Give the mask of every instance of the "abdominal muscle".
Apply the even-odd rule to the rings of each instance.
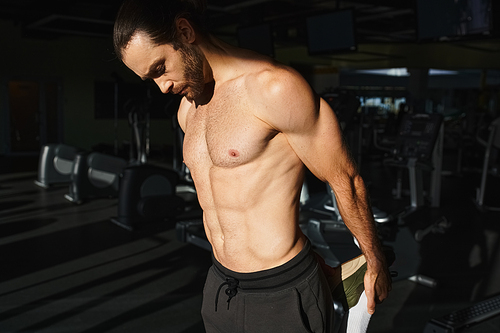
[[[204,211],[204,223],[207,236],[212,246],[215,258],[225,267],[234,271],[244,273],[259,271],[276,267],[285,263],[298,254],[302,249],[305,243],[305,238],[298,225],[298,206],[303,174],[303,170],[301,165],[292,166],[278,163],[272,168],[267,168],[263,165],[256,166],[252,165],[240,166],[232,169],[212,167],[201,187],[197,184],[197,189],[200,203]]]

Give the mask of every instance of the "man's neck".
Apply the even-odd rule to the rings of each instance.
[[[205,78],[206,82],[214,81],[220,83],[231,79],[237,76],[237,69],[235,65],[236,56],[234,55],[236,48],[222,41],[211,35],[202,39],[198,44],[198,46],[204,55],[206,60],[205,67]]]
[[[206,83],[203,92],[194,101],[196,107],[203,105],[205,105],[209,103],[213,96],[215,87],[215,81],[209,81],[211,82]]]

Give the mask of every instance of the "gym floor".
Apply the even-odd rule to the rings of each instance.
[[[35,186],[38,158],[34,156],[0,158],[0,332],[93,332],[162,332],[177,333],[204,332],[200,314],[201,294],[207,269],[210,265],[210,253],[199,248],[176,240],[174,223],[167,223],[132,232],[127,231],[109,222],[117,210],[117,199],[96,199],[76,206],[63,198],[68,186],[59,186],[45,190]],[[500,213],[478,211],[472,200],[481,174],[473,171],[443,176],[440,208],[424,208],[402,220],[379,226],[385,243],[395,249],[397,257],[392,269],[398,272],[390,297],[378,307],[367,332],[423,332],[428,321],[468,307],[500,293]],[[394,169],[386,166],[377,158],[364,160],[362,172],[372,197],[372,205],[390,213],[408,204],[408,198],[394,199],[391,191],[396,182]],[[500,315],[465,328],[464,332],[500,332]],[[418,243],[415,239],[415,233],[444,218],[452,225],[444,233],[430,232]],[[487,199],[500,206],[498,191],[500,178],[489,176]],[[437,282],[434,287],[409,280],[417,274]]]

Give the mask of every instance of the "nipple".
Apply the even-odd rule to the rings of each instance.
[[[233,149],[230,149],[229,151],[229,155],[232,157],[239,157],[239,155],[240,155],[238,151]]]

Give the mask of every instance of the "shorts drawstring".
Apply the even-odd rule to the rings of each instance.
[[[231,300],[238,293],[237,289],[239,286],[239,282],[237,279],[230,277],[226,277],[226,281],[221,284],[218,289],[216,294],[215,305],[215,311],[217,312],[218,301],[219,297],[220,290],[226,285],[227,285],[227,290],[226,288],[225,293],[228,297],[227,301],[228,305],[227,309],[229,310],[229,304]]]

